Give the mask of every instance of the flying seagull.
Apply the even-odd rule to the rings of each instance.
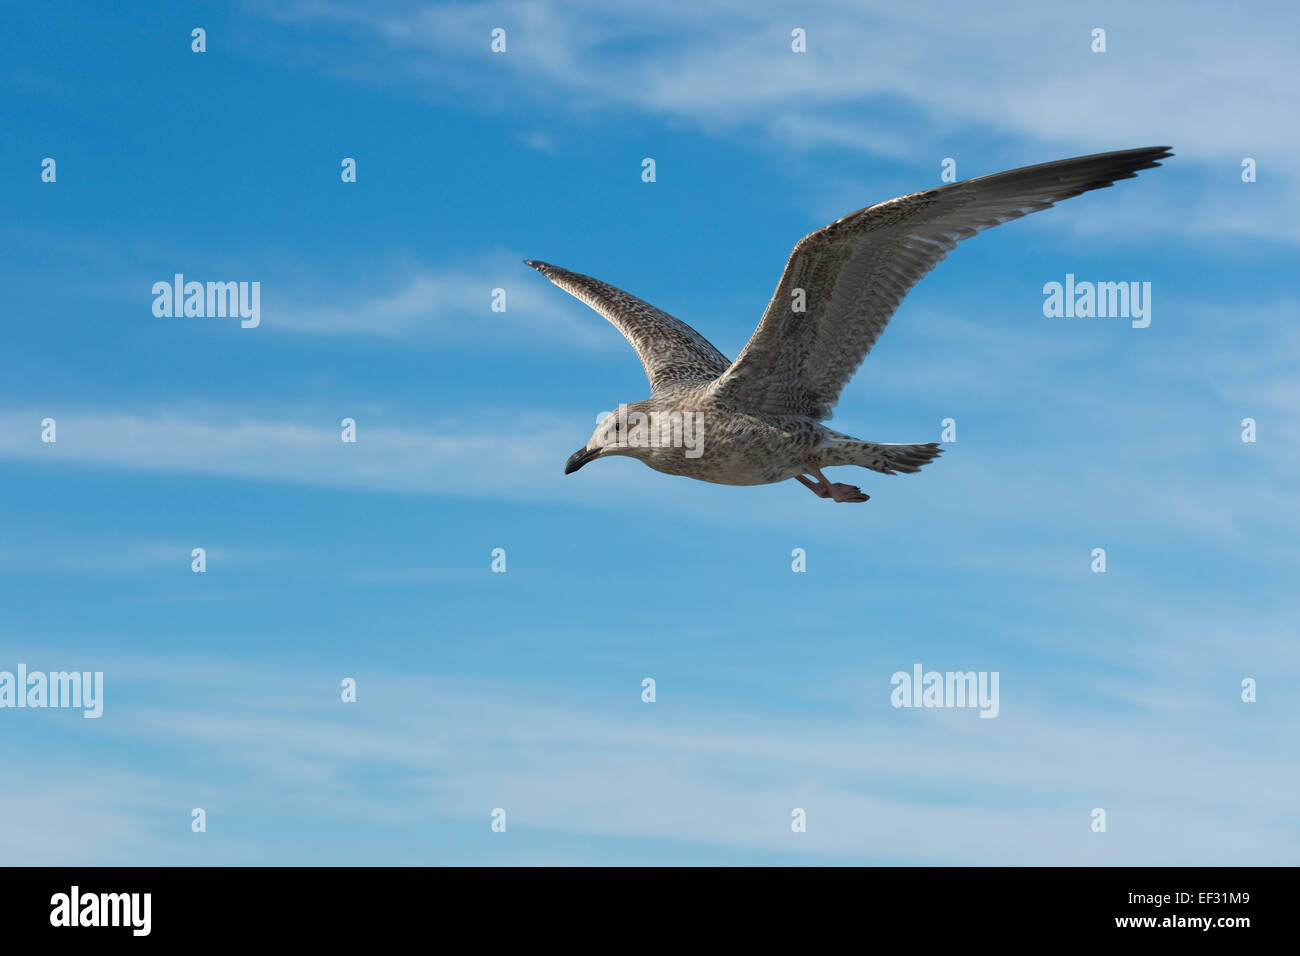
[[[586,445],[567,459],[565,475],[600,457],[633,456],[657,471],[728,485],[756,485],[796,479],[822,498],[857,503],[869,498],[855,486],[828,481],[821,468],[854,464],[883,474],[914,473],[942,452],[937,443],[895,444],[864,441],[824,427],[837,400],[907,293],[961,241],[983,230],[1052,206],[1056,202],[1130,178],[1173,154],[1167,146],[1104,153],[1021,168],[923,191],[864,208],[804,237],[794,247],[774,295],[750,340],[733,363],[686,323],[607,283],[539,261],[524,261],[609,320],[636,350],[649,380],[651,397],[622,406],[600,423]]]

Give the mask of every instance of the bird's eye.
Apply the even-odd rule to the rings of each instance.
[[[621,430],[621,423],[615,423],[613,427],[613,431],[617,432]]]

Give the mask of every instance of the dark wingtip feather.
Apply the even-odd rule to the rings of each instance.
[[[1080,161],[1092,161],[1097,163],[1097,177],[1089,182],[1088,188],[1101,188],[1119,180],[1135,178],[1140,171],[1155,168],[1161,165],[1160,160],[1167,159],[1173,155],[1171,147],[1165,146],[1158,146],[1119,151],[1086,157],[1079,157]]]

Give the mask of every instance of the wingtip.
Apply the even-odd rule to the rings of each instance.
[[[1148,169],[1161,165],[1160,161],[1167,159],[1175,155],[1171,146],[1151,146],[1128,151],[1130,155],[1142,160],[1141,164],[1135,166],[1134,170]]]
[[[1162,166],[1161,161],[1173,156],[1172,146],[1153,146],[1128,149],[1082,157],[1078,160],[1091,164],[1087,168],[1096,175],[1083,185],[1082,191],[1104,188],[1120,181],[1137,178],[1138,173]]]
[[[1136,151],[1143,161],[1133,165],[1127,175],[1122,176],[1118,178],[1135,178],[1138,172],[1160,167],[1163,161],[1173,156],[1172,147],[1166,146],[1155,146]]]

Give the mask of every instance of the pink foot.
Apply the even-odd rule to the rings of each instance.
[[[858,487],[842,483],[832,483],[829,487],[830,498],[837,502],[866,502],[870,496],[862,492]]]

